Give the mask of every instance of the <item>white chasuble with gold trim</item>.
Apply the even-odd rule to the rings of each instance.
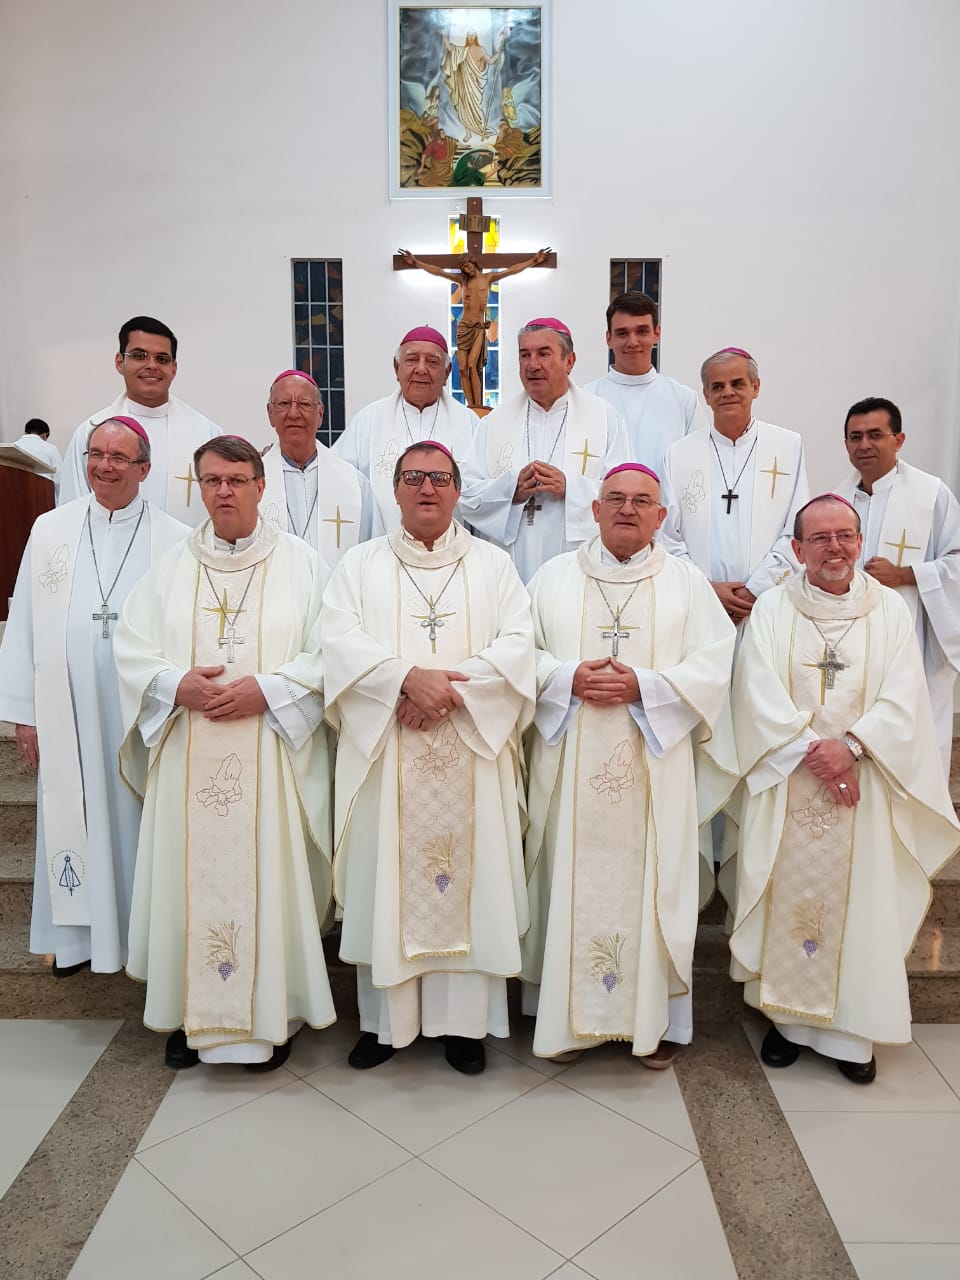
[[[184,1027],[188,1036],[219,1034],[249,1036],[253,1023],[253,996],[257,959],[258,835],[258,765],[262,716],[250,716],[221,723],[190,711],[187,763],[186,826],[186,990]],[[245,551],[232,555],[199,545],[193,635],[193,666],[225,666],[224,681],[235,680],[261,671],[260,649],[262,600],[267,558],[275,547],[276,533],[264,525],[264,536]]]
[[[471,944],[470,915],[474,844],[474,756],[446,718],[423,732],[400,726],[399,775],[400,843],[400,937],[405,958],[469,955]],[[458,533],[439,567],[425,567],[423,554],[398,532],[389,537],[396,559],[396,585],[398,602],[398,653],[422,668],[450,668],[472,655],[469,603],[463,560],[468,540]]]
[[[857,808],[836,803],[825,785],[803,766],[793,770],[788,782],[785,824],[773,871],[770,906],[762,957],[761,1007],[769,1013],[784,1013],[827,1024],[833,1021],[837,1006],[842,948],[847,914]],[[790,647],[790,696],[799,710],[811,716],[810,727],[819,738],[838,738],[862,717],[865,705],[871,602],[861,596],[848,604],[841,596],[834,611],[811,599],[805,578],[794,583],[790,593],[797,607]]]

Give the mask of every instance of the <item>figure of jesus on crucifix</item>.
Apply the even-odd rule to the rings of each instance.
[[[469,407],[475,410],[483,406],[483,379],[487,356],[487,304],[491,286],[502,279],[546,262],[551,250],[547,246],[529,258],[499,270],[484,271],[477,255],[472,252],[463,254],[456,268],[446,268],[415,257],[410,251],[401,249],[399,253],[407,265],[459,284],[461,288],[463,311],[457,326],[457,354],[462,386]]]

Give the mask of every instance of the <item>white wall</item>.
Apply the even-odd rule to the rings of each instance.
[[[953,57],[960,42],[960,4],[941,0],[811,0],[791,5],[763,0],[603,0],[598,5],[554,0],[555,185],[552,200],[485,200],[503,219],[503,250],[557,247],[560,269],[528,273],[504,285],[503,324],[508,334],[532,314],[560,314],[575,330],[582,381],[600,372],[609,257],[663,255],[663,371],[694,382],[702,355],[723,344],[746,345],[761,363],[760,415],[804,432],[813,487],[826,487],[844,461],[838,442],[845,408],[862,394],[888,394],[904,408],[910,458],[953,479],[956,448],[960,191],[955,158],[960,114]],[[119,322],[136,312],[158,315],[182,340],[177,391],[229,430],[267,439],[262,407],[269,379],[291,359],[290,256],[344,258],[347,414],[390,388],[390,358],[400,332],[416,322],[444,323],[444,286],[420,273],[392,273],[393,249],[442,250],[450,201],[388,201],[386,194],[386,0],[178,1],[145,8],[122,0],[31,0],[0,15],[0,437],[13,438],[29,415],[48,417],[61,446],[75,423],[114,397],[120,385],[111,363]]]

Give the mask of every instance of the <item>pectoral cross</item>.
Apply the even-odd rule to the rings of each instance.
[[[821,673],[821,705],[825,705],[825,690],[833,690],[835,686],[835,677],[837,672],[847,669],[845,664],[838,661],[836,651],[829,643],[825,641],[823,658],[819,662],[802,664],[813,669],[819,669]]]
[[[431,595],[427,600],[429,613],[424,615],[410,615],[415,620],[420,621],[421,628],[425,629],[429,628],[429,638],[431,642],[431,652],[436,654],[436,629],[444,625],[444,619],[455,615],[455,611],[437,614],[436,605]]]
[[[355,523],[355,521],[347,519],[341,517],[339,505],[336,508],[336,513],[334,517],[324,518],[323,522],[330,523],[334,523],[336,527],[336,546],[338,550],[341,544],[340,540],[341,536],[341,525],[347,523]]]
[[[109,639],[109,622],[117,619],[119,615],[115,612],[108,612],[106,601],[101,604],[101,611],[93,613],[91,616],[93,620],[102,622],[102,638]]]
[[[895,543],[887,541],[883,544],[893,547],[898,553],[896,564],[897,568],[902,567],[902,558],[905,550],[912,549],[920,549],[920,547],[915,545],[906,543],[906,530],[903,529],[900,542]]]
[[[528,526],[533,526],[536,512],[542,510],[542,504],[537,504],[535,500],[535,495],[531,495],[527,502],[524,506],[523,510],[526,517],[526,522]]]
[[[188,474],[181,476],[175,476],[174,479],[186,481],[187,487],[187,497],[186,504],[189,509],[191,503],[192,487],[193,483],[199,483],[196,477],[193,475],[192,464],[188,465]]]
[[[218,648],[222,649],[226,647],[227,651],[226,658],[227,663],[234,663],[236,660],[234,645],[245,643],[245,637],[241,635],[236,635],[235,623],[230,623],[225,629],[225,633],[218,638]]]
[[[778,478],[783,477],[789,477],[791,473],[783,472],[778,470],[777,459],[775,456],[773,463],[773,467],[762,470],[761,474],[770,474],[772,478],[771,483],[771,500],[775,495],[775,488]]]
[[[233,609],[229,608],[227,601],[227,590],[224,588],[220,604],[216,607],[204,607],[203,611],[218,614],[220,618],[220,627],[218,641],[218,646],[222,648],[225,628],[229,624],[232,630],[236,623],[228,624],[228,615],[233,614],[234,618],[241,612],[246,611],[239,608]],[[230,657],[228,661],[234,661],[234,657]],[[237,642],[242,642],[239,638]]]
[[[626,640],[630,638],[629,624],[625,624],[628,629],[621,629],[621,622],[620,609],[618,608],[614,616],[612,629],[601,630],[601,639],[608,639],[612,640],[612,656],[616,659],[619,655],[619,642],[621,638]]]
[[[591,458],[595,458],[599,456],[593,454],[588,451],[588,442],[585,437],[582,451],[572,451],[574,455],[581,458],[582,463],[581,470],[581,474],[585,476],[587,461]]]
[[[739,495],[732,491],[732,487],[728,486],[727,492],[721,495],[721,499],[727,503],[726,514],[730,514],[732,509],[732,502],[739,499]]]

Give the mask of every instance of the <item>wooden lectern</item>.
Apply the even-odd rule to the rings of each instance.
[[[30,460],[15,461],[0,454],[0,621],[6,621],[8,614],[8,599],[12,595],[23,552],[35,519],[40,515],[52,509],[54,505],[54,485],[52,476],[39,465],[35,472],[30,466]],[[7,453],[13,446],[8,446],[2,452]]]

